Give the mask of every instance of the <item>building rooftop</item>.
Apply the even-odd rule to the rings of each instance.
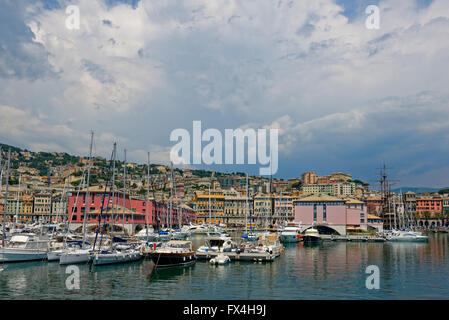
[[[298,200],[298,202],[312,202],[316,201],[317,202],[321,201],[334,202],[345,202],[345,200],[335,197],[327,195],[317,194],[319,195],[314,194]]]

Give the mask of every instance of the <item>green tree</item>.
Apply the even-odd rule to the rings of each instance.
[[[296,189],[301,186],[301,182],[296,182],[292,184],[292,188]]]
[[[73,181],[72,180],[71,185],[76,187],[76,185],[77,187],[80,183],[79,179],[78,181]]]
[[[431,217],[431,213],[428,211],[424,211],[423,213],[423,217],[427,220]]]

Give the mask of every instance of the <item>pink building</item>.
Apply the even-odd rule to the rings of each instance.
[[[327,234],[336,234],[345,235],[347,229],[361,229],[366,230],[380,227],[377,220],[376,224],[372,223],[373,219],[368,220],[367,210],[366,206],[363,202],[353,199],[343,199],[326,195],[312,195],[295,201],[295,222],[300,223],[305,228],[316,226],[320,229],[320,233]]]

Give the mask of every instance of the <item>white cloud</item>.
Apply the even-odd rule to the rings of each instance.
[[[343,15],[343,9],[332,0],[288,1],[281,0],[251,1],[200,0],[160,1],[141,0],[135,8],[125,4],[109,6],[103,1],[61,1],[61,9],[44,10],[40,5],[29,4],[23,16],[36,40],[23,45],[30,66],[43,59],[47,64],[38,78],[28,78],[23,71],[20,76],[0,78],[0,102],[37,119],[38,114],[45,115],[32,128],[35,146],[52,148],[58,146],[78,152],[76,144],[61,144],[61,137],[78,136],[83,132],[83,147],[90,128],[119,137],[141,162],[146,162],[146,145],[160,155],[160,161],[168,159],[170,131],[178,127],[191,128],[191,120],[201,120],[210,127],[231,128],[250,126],[272,126],[280,129],[281,151],[289,163],[283,166],[292,168],[297,164],[293,158],[299,151],[317,152],[320,148],[332,150],[345,160],[349,155],[336,149],[350,145],[362,153],[370,146],[375,149],[378,156],[386,156],[393,146],[378,147],[376,140],[389,138],[394,141],[397,135],[414,132],[415,145],[425,144],[436,134],[447,137],[446,113],[449,77],[446,67],[449,55],[449,3],[444,0],[436,0],[426,9],[419,9],[412,0],[381,1],[381,30],[369,30],[364,27],[365,13],[361,11],[358,18],[350,21]],[[81,21],[80,30],[65,29],[65,8],[66,4],[76,4],[80,7]],[[10,138],[26,144],[29,134],[10,124]],[[52,128],[40,132],[39,126]],[[398,151],[395,155],[410,156]],[[111,147],[105,142],[104,151]],[[432,163],[441,163],[439,158]]]

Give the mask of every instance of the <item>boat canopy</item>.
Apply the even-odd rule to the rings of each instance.
[[[23,243],[24,243],[28,242],[29,238],[28,236],[18,235],[16,235],[11,237],[10,242]]]

